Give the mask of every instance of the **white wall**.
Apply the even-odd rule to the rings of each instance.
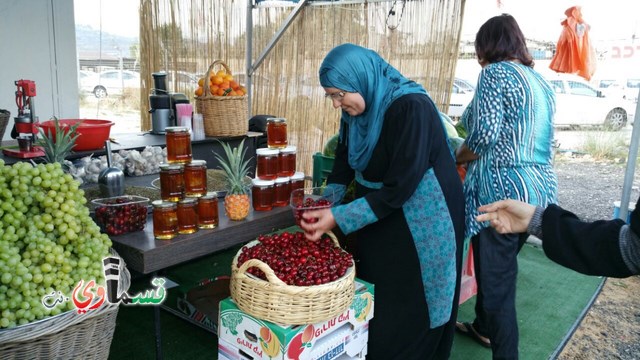
[[[61,118],[77,118],[79,114],[76,45],[73,0],[0,0],[0,51],[0,109],[5,109],[11,112],[11,118],[4,135],[3,139],[9,139],[14,117],[18,112],[15,100],[15,80],[24,79],[36,81],[36,95],[34,99],[34,110],[40,121],[45,121],[54,116]]]

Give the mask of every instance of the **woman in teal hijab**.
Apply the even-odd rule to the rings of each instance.
[[[305,219],[318,218],[317,222],[303,222],[301,226],[310,240],[316,240],[324,233],[338,228],[344,234],[356,233],[355,259],[357,276],[375,285],[374,316],[369,327],[368,359],[440,359],[449,357],[457,309],[464,221],[464,208],[461,185],[438,110],[422,86],[406,78],[374,51],[352,44],[343,44],[330,51],[323,61],[319,71],[320,82],[334,107],[341,110],[340,133],[333,169],[327,180],[327,187],[333,188],[342,197],[348,184],[356,180],[356,199],[348,204],[339,204],[329,209],[305,213]]]

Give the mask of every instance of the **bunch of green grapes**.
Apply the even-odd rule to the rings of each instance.
[[[64,173],[59,163],[33,165],[27,162],[19,162],[11,166],[5,166],[4,161],[0,159],[0,328],[8,328],[38,320],[73,309],[71,300],[50,310],[41,303],[44,296],[58,291],[70,298],[74,287],[81,280],[94,280],[103,284],[102,259],[110,254],[111,241],[107,235],[103,234],[90,216],[83,190],[71,175]]]

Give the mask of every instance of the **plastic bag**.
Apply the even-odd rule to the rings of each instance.
[[[556,52],[549,66],[553,70],[557,72],[575,74],[584,78],[589,81],[596,70],[596,59],[595,52],[591,44],[589,36],[589,30],[590,26],[582,19],[581,7],[577,6],[572,6],[564,12],[567,17],[561,24],[563,28],[557,44]]]

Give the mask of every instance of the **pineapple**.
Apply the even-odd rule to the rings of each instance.
[[[68,166],[65,162],[65,159],[69,154],[75,144],[75,140],[80,136],[76,131],[81,122],[77,123],[68,127],[63,126],[61,127],[57,118],[58,117],[53,117],[55,128],[55,135],[47,131],[46,133],[42,128],[39,128],[40,135],[42,136],[38,143],[43,149],[45,154],[44,159],[46,163],[60,163],[65,171],[68,171]]]
[[[247,176],[249,169],[249,160],[244,160],[246,153],[243,140],[238,146],[232,149],[228,144],[220,141],[227,159],[223,159],[219,154],[214,154],[216,158],[220,163],[220,168],[224,171],[224,175],[227,185],[227,194],[224,201],[225,212],[228,218],[232,220],[242,220],[248,216],[250,208],[250,199],[248,190],[248,186],[244,182]]]

